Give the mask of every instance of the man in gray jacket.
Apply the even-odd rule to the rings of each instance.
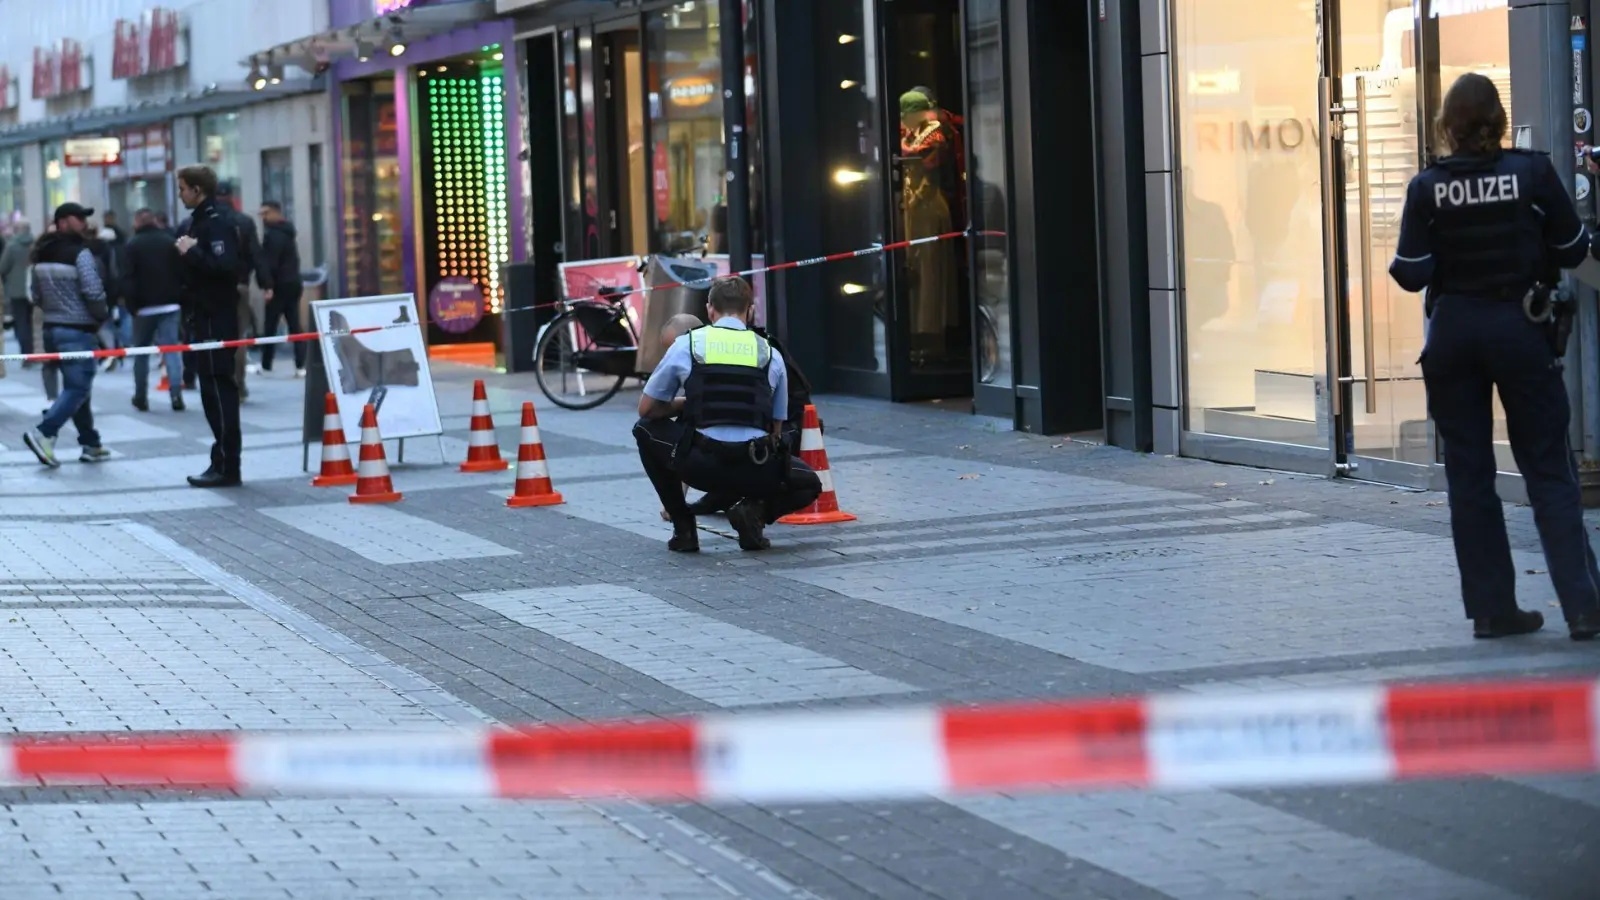
[[[94,210],[69,202],[58,207],[53,218],[57,229],[38,240],[33,253],[32,300],[39,308],[44,327],[44,350],[48,354],[99,350],[97,333],[110,314],[105,286],[87,240],[88,220]],[[24,442],[42,463],[53,468],[60,465],[54,450],[55,440],[66,420],[71,419],[78,432],[82,462],[100,462],[110,457],[94,427],[91,405],[92,384],[98,368],[93,358],[60,362],[63,388],[39,425],[24,435]]]

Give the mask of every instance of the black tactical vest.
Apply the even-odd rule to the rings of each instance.
[[[771,427],[772,391],[769,381],[771,349],[767,341],[750,331],[709,326],[690,332],[691,370],[685,385],[685,415],[694,428],[718,426],[741,426],[767,431]],[[718,351],[719,340],[729,341],[742,349],[752,347],[754,352],[745,357]]]
[[[1423,171],[1425,198],[1433,208],[1431,240],[1434,252],[1435,293],[1494,294],[1518,300],[1545,270],[1542,218],[1533,201],[1537,155],[1511,149],[1492,156],[1452,156],[1441,159]]]

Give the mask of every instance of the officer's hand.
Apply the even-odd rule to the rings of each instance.
[[[180,254],[185,254],[198,243],[192,236],[185,235],[176,240],[176,246]]]

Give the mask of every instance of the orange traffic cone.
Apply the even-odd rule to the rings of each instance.
[[[170,392],[170,383],[168,375],[163,364],[161,370],[161,377],[156,389],[157,393],[165,393]]]
[[[475,380],[467,458],[459,467],[459,471],[474,473],[507,470],[510,464],[501,457],[495,434],[493,422],[488,403],[484,380]]]
[[[548,470],[533,403],[525,402],[523,406],[521,432],[514,494],[506,500],[507,507],[518,508],[554,505],[565,503],[562,495],[554,491]]]
[[[857,520],[855,515],[840,510],[832,481],[826,452],[815,407],[808,404],[805,409],[800,452],[801,460],[815,471],[821,483],[821,492],[818,498],[808,509],[785,516],[778,520],[781,524],[804,525],[839,523]]]
[[[319,487],[355,485],[358,479],[356,471],[353,467],[342,425],[336,397],[331,391],[325,395],[325,410],[320,474],[312,479],[311,485]]]
[[[362,433],[356,493],[347,499],[352,503],[388,503],[401,501],[402,495],[394,490],[387,465],[381,437],[378,429],[375,410],[371,404],[365,404],[361,422]]]

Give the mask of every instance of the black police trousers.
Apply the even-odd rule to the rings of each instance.
[[[1600,574],[1583,520],[1575,459],[1568,440],[1570,409],[1561,371],[1541,327],[1528,321],[1519,303],[1486,296],[1447,294],[1439,296],[1421,361],[1430,413],[1442,438],[1453,538],[1466,614],[1470,618],[1510,615],[1516,610],[1515,571],[1500,500],[1495,490],[1496,466],[1493,443],[1492,391],[1498,389],[1512,453],[1524,480],[1552,580],[1567,619],[1600,607]]]
[[[214,438],[210,455],[212,469],[227,477],[239,477],[241,467],[240,394],[235,375],[236,348],[196,352],[195,357],[197,389],[200,395],[205,416]]]
[[[729,458],[713,451],[706,443],[684,439],[687,424],[674,419],[640,419],[633,429],[644,469],[670,518],[676,523],[693,518],[682,490],[683,484],[708,493],[724,494],[762,502],[765,523],[771,524],[783,516],[811,505],[821,493],[820,478],[798,458],[790,457],[785,468],[780,457],[775,457],[764,465],[757,465],[748,459]]]

